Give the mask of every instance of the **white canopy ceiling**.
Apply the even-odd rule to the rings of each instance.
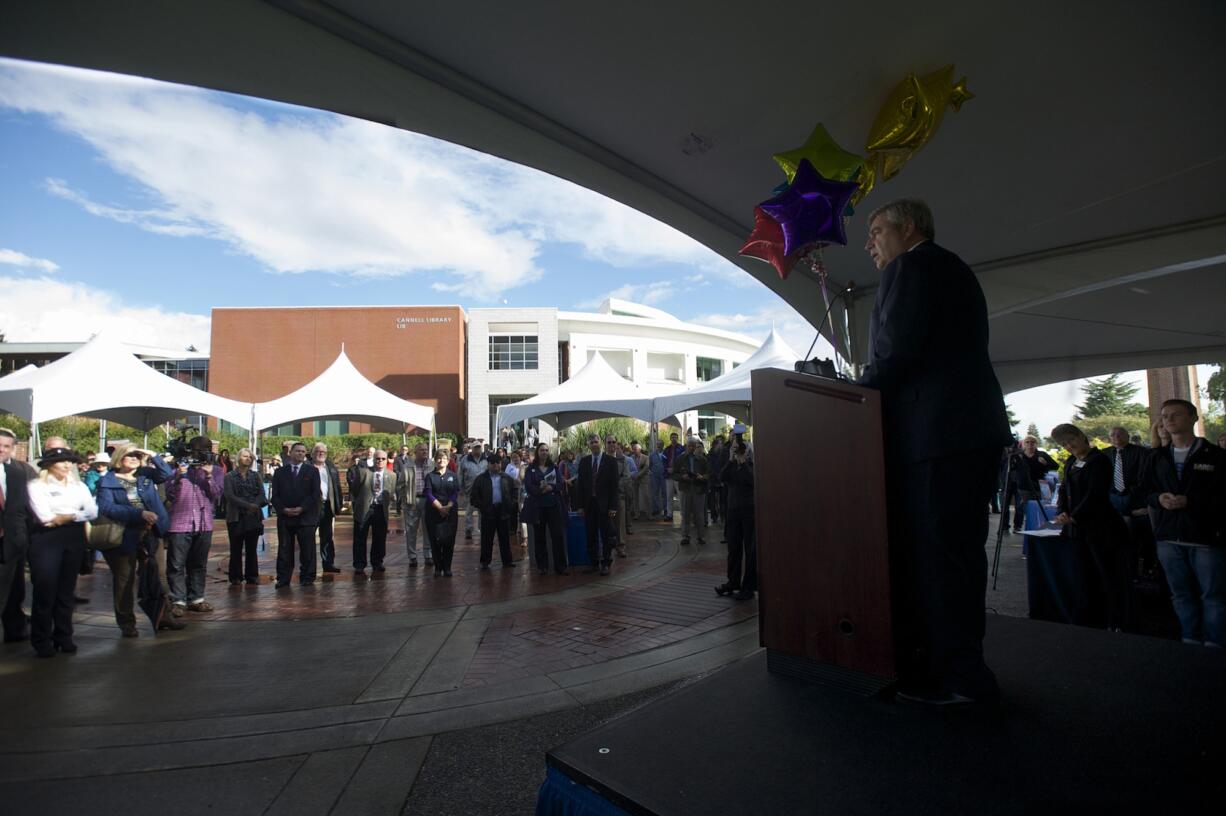
[[[67,0],[59,3],[0,3],[0,54],[119,71],[314,106],[436,136],[572,180],[658,218],[739,265],[817,325],[824,311],[814,276],[798,268],[783,282],[769,265],[736,255],[753,224],[753,209],[782,178],[770,156],[801,144],[818,121],[846,149],[862,153],[870,126],[893,87],[911,71],[923,74],[953,62],[975,96],[946,118],[935,138],[898,175],[869,194],[847,227],[851,246],[825,252],[832,279],[858,283],[850,322],[854,356],[865,357],[867,317],[879,275],[859,247],[871,208],[899,196],[922,196],[934,207],[939,240],[969,262],[981,278],[991,313],[991,355],[1005,390],[1140,367],[1214,361],[1226,356],[1226,198],[1226,160],[1220,78],[1226,75],[1226,3],[1205,0],[1168,4],[1098,0],[1005,4],[958,0],[937,4],[890,0],[868,3],[780,2],[756,6],[680,1],[633,9],[620,4],[584,5],[560,13],[554,5],[477,1],[429,6],[385,0],[218,0],[208,3]]]
[[[145,431],[188,414],[215,417],[245,428],[251,426],[251,406],[200,390],[156,371],[141,361],[127,348],[107,335],[99,334],[67,356],[38,368],[26,367],[0,380],[0,409],[37,423],[65,416],[83,416],[111,421]]]
[[[286,396],[253,406],[255,427],[261,431],[293,422],[336,419],[357,421],[386,426],[388,422],[411,425],[424,430],[433,430],[434,410],[430,407],[405,400],[377,386],[358,371],[342,349],[336,360],[316,378]]]
[[[725,374],[678,394],[660,397],[655,400],[654,413],[660,418],[699,408],[708,408],[746,421],[750,419],[750,408],[752,401],[750,381],[752,371],[761,368],[779,368],[792,371],[795,363],[799,358],[795,351],[773,329],[763,345],[741,364]]]
[[[677,390],[667,386],[652,388],[640,386],[622,377],[608,363],[598,351],[587,364],[568,380],[549,390],[519,402],[498,407],[496,415],[496,427],[501,428],[537,417],[558,430],[595,419],[622,416],[649,422],[653,421],[653,398],[662,393]]]

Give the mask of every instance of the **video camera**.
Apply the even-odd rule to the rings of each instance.
[[[193,466],[216,463],[216,457],[212,449],[212,441],[205,436],[199,434],[189,438],[189,434],[195,430],[190,425],[179,428],[179,436],[168,440],[166,446],[166,452],[174,457],[176,465]]]

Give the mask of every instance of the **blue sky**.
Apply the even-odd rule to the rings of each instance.
[[[379,305],[546,306],[590,311],[609,294],[652,305],[683,319],[763,338],[773,326],[802,354],[814,330],[782,300],[741,270],[687,237],[623,205],[548,175],[420,135],[329,113],[143,79],[0,59],[0,328],[11,341],[79,341],[125,317],[134,341],[207,349],[211,307],[241,305]],[[1023,426],[1032,420],[1045,430],[1069,417],[1081,391],[1072,381],[1008,396]]]

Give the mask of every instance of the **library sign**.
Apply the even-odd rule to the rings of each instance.
[[[453,321],[453,317],[449,316],[436,316],[432,317],[396,317],[396,328],[402,330],[415,325],[428,324],[438,324],[449,323]]]

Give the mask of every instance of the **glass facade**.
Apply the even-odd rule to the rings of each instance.
[[[696,357],[697,378],[699,382],[706,382],[724,374],[723,361],[717,359],[701,357]]]
[[[201,390],[208,390],[208,377],[209,359],[189,359],[187,360],[151,360],[146,363],[155,370]]]
[[[489,339],[489,370],[534,370],[538,368],[538,335],[491,335]]]

